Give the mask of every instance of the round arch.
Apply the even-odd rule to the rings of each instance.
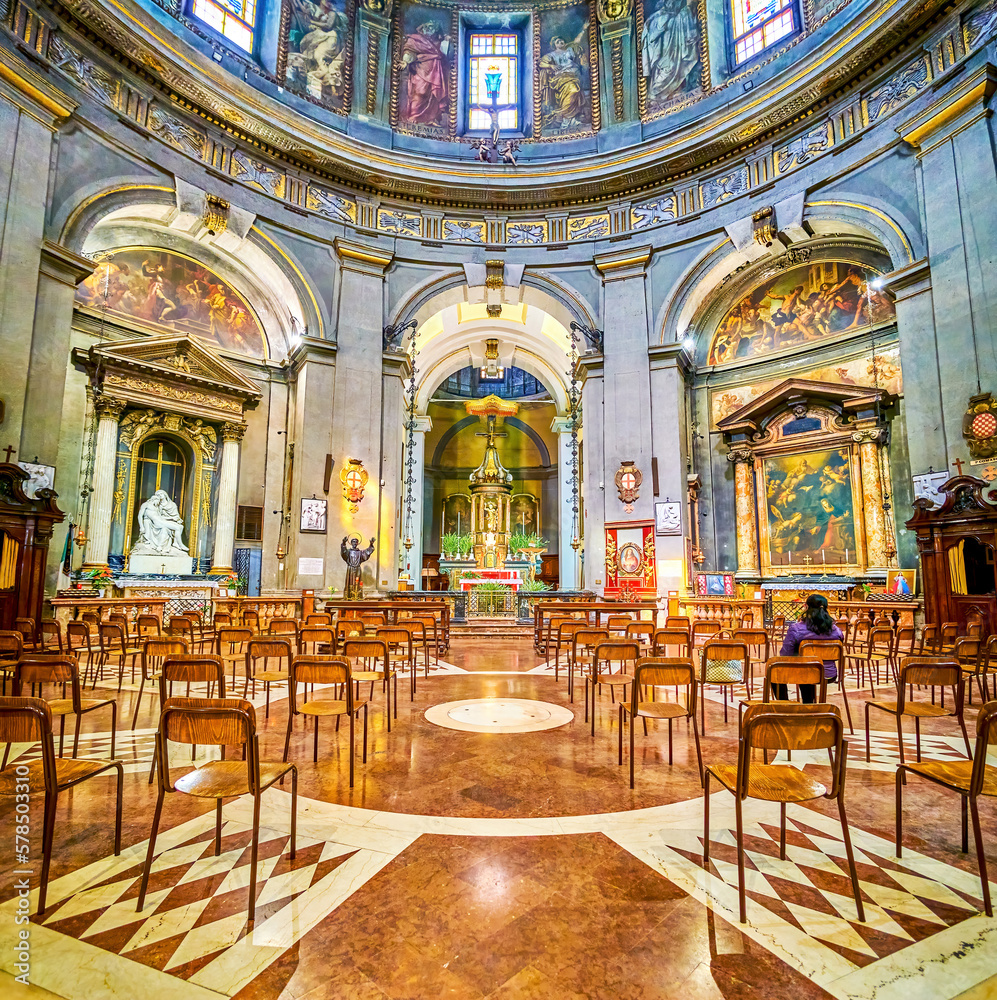
[[[480,423],[480,418],[474,415],[470,415],[453,424],[441,437],[435,448],[430,464],[437,466],[441,464],[443,454],[447,447],[458,434],[469,427]],[[537,448],[541,459],[541,464],[545,467],[550,467],[552,463],[549,450],[540,435],[531,427],[518,418],[513,416],[503,418],[505,424],[514,428],[526,435]]]

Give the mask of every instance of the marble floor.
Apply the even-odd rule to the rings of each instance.
[[[786,860],[779,859],[779,808],[749,800],[745,810],[747,924],[738,923],[733,797],[722,791],[711,796],[710,867],[703,869],[703,798],[687,724],[675,726],[672,765],[664,724],[636,732],[636,789],[617,758],[617,709],[605,691],[597,707],[595,737],[584,720],[580,684],[572,705],[566,683],[523,639],[457,640],[410,700],[408,679],[401,680],[397,719],[387,732],[380,689],[373,694],[368,762],[356,761],[356,787],[348,788],[348,736],[326,721],[319,733],[320,761],[312,763],[313,730],[298,717],[293,722],[290,759],[299,765],[297,853],[289,859],[290,786],[275,786],[262,797],[256,925],[246,924],[252,808],[249,798],[226,803],[219,856],[215,856],[212,804],[177,794],[168,796],[145,907],[135,911],[156,794],[148,779],[157,713],[151,694],[142,695],[137,729],[118,731],[116,753],[126,769],[123,853],[112,855],[113,780],[98,777],[61,796],[46,910],[30,922],[30,987],[13,981],[18,933],[12,801],[0,798],[0,828],[10,833],[0,852],[0,996],[39,998],[306,998],[520,1000],[528,998],[769,998],[863,1000],[976,1000],[997,996],[997,919],[985,918],[974,856],[961,854],[958,799],[913,778],[905,791],[905,855],[894,857],[894,772],[899,757],[896,732],[874,714],[871,761],[865,760],[862,702],[870,693],[848,690],[856,729],[850,740],[846,802],[867,920],[857,921],[836,810],[821,802],[789,807]],[[736,711],[725,724],[721,696],[708,694],[702,748],[705,762],[736,760]],[[267,719],[262,688],[256,694],[262,760],[280,760],[287,726],[286,692],[274,687]],[[944,719],[921,725],[924,757],[955,760],[965,751],[957,728]],[[81,756],[108,757],[111,743],[97,712],[84,718]],[[997,860],[997,820],[992,799],[981,807],[991,872]],[[819,776],[828,773],[818,754],[795,754],[788,764]],[[139,687],[125,681],[118,718],[130,722]],[[38,747],[13,745],[14,761],[36,758]],[[182,767],[190,752],[178,748],[171,762]]]

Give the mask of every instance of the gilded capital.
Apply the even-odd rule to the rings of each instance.
[[[744,448],[733,448],[728,451],[727,457],[728,461],[738,464],[752,464],[754,460],[754,456],[750,449]]]
[[[222,438],[224,442],[234,441],[235,442],[240,442],[245,434],[246,427],[244,424],[224,423],[221,429]]]
[[[106,417],[117,421],[120,417],[125,408],[126,404],[122,401],[102,395],[96,398],[94,404],[95,409],[100,418]]]
[[[883,439],[883,431],[880,427],[853,432],[852,436],[852,440],[859,444],[878,443]]]

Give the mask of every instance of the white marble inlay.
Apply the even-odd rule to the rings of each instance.
[[[443,703],[432,707],[425,712],[426,720],[440,727],[466,732],[514,734],[543,731],[558,728],[574,720],[574,714],[565,707],[550,703],[515,698],[486,698]]]

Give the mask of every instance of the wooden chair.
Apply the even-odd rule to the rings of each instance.
[[[956,622],[946,622],[942,624],[939,636],[937,652],[943,655],[947,655],[954,652],[956,642],[959,635],[959,624]]]
[[[410,675],[410,701],[414,701],[414,696],[416,692],[416,664],[413,638],[410,629],[405,624],[399,625],[377,627],[374,637],[383,641],[387,644],[393,668],[398,671],[400,664],[402,670],[407,670]]]
[[[132,730],[136,728],[137,720],[141,703],[141,698],[147,681],[152,682],[158,680],[161,672],[161,665],[164,658],[171,656],[188,654],[190,650],[187,640],[181,636],[172,637],[154,637],[146,638],[143,642],[141,661],[141,679],[132,720]],[[154,688],[149,689],[154,692]]]
[[[104,668],[115,657],[118,661],[118,692],[120,693],[127,661],[131,660],[131,672],[134,679],[136,661],[142,651],[140,647],[129,643],[124,626],[117,622],[101,622],[98,627],[99,651],[98,669],[102,678]],[[95,675],[93,687],[97,679]]]
[[[259,614],[257,610],[250,608],[244,608],[241,612],[241,625],[252,630],[256,633],[260,632],[261,627]]]
[[[40,648],[36,624],[33,619],[26,617],[16,617],[14,621],[14,631],[19,632],[22,638],[22,649],[26,652],[31,652],[38,651]]]
[[[773,646],[781,642],[785,637],[787,630],[787,624],[785,615],[775,615],[770,626]]]
[[[0,697],[0,743],[41,743],[41,757],[26,763],[16,761],[0,772],[0,796],[15,797],[44,788],[42,843],[42,865],[39,884],[38,915],[44,912],[53,845],[58,795],[88,779],[112,769],[117,770],[117,788],[115,822],[114,854],[119,856],[121,849],[123,767],[121,761],[56,758],[54,752],[51,708],[43,699]]]
[[[161,711],[169,699],[173,696],[172,684],[186,684],[185,696],[190,696],[190,687],[193,683],[206,685],[203,698],[226,698],[224,659],[216,654],[194,653],[171,653],[164,657],[158,673],[158,682]]]
[[[875,686],[872,680],[872,672],[875,667],[877,683],[880,677],[880,667],[885,663],[889,671],[893,672],[893,681],[897,683],[895,660],[895,635],[891,626],[875,626],[869,632],[866,647],[861,653],[856,655],[855,661],[858,666],[858,687],[863,687],[863,674],[868,670],[871,693],[875,698]]]
[[[115,750],[117,704],[113,699],[84,699],[81,694],[81,688],[76,657],[58,654],[26,653],[18,662],[13,684],[13,695],[19,698],[26,684],[31,686],[32,693],[35,685],[55,684],[62,686],[63,697],[46,700],[52,716],[60,718],[59,758],[63,755],[66,716],[72,714],[76,717],[73,745],[72,758],[77,758],[82,715],[110,706],[111,712],[111,742],[110,757],[114,758]],[[66,684],[70,689],[70,698],[64,697]]]
[[[333,654],[335,649],[335,634],[330,624],[309,624],[301,627],[298,636],[299,655],[329,656]]]
[[[744,642],[720,639],[706,641],[701,652],[698,681],[702,689],[700,693],[701,730],[705,733],[705,688],[708,683],[721,686],[724,696],[724,722],[728,722],[728,711],[727,694],[728,688],[736,684],[744,683],[750,670],[750,659],[748,647]]]
[[[576,668],[581,676],[586,676],[586,673],[591,671],[595,649],[598,644],[609,640],[609,632],[603,628],[596,629],[589,626],[575,631],[572,636],[572,643],[568,663],[568,677],[569,699],[573,704],[574,676]]]
[[[216,801],[215,857],[220,855],[223,799],[250,794],[254,798],[249,895],[249,923],[255,922],[256,882],[259,841],[260,799],[263,792],[290,772],[292,778],[290,840],[290,860],[296,859],[297,768],[289,763],[261,763],[259,756],[259,744],[254,707],[244,699],[169,698],[163,707],[156,739],[157,768],[159,789],[137,905],[137,912],[141,912],[145,901],[165,795],[174,791]],[[245,761],[208,761],[174,781],[170,772],[168,742],[223,747],[238,746],[244,749]]]
[[[896,854],[899,859],[902,855],[902,805],[903,789],[908,772],[959,793],[961,800],[962,838],[962,852],[968,852],[968,833],[967,810],[971,813],[986,916],[993,917],[993,912],[978,804],[979,795],[997,797],[997,767],[988,764],[987,758],[993,744],[997,743],[997,701],[991,701],[983,705],[978,716],[975,755],[968,761],[933,761],[914,763],[903,763],[898,766],[896,778]]]
[[[635,665],[640,656],[639,644],[632,641],[611,640],[598,643],[594,649],[591,670],[586,676],[585,690],[586,704],[586,722],[589,718],[589,691],[591,686],[591,735],[595,736],[596,697],[600,686],[608,686],[610,690],[611,700],[615,702],[615,686],[622,686],[621,701],[625,698],[627,685],[633,682],[633,674],[627,671],[626,664],[631,663]],[[606,664],[606,669],[600,670],[600,664]],[[613,664],[618,664],[619,670],[613,670]]]
[[[653,641],[653,654],[655,658],[661,657],[668,658],[687,658],[691,656],[689,632],[683,629],[668,627],[655,631]]]
[[[692,649],[700,649],[706,642],[722,633],[723,629],[721,622],[710,619],[696,619],[692,624],[690,635]]]
[[[268,627],[268,635],[273,636],[279,636],[292,644],[292,651],[296,653],[298,648],[299,625],[295,619],[287,618],[272,618]]]
[[[869,708],[874,708],[895,716],[896,721],[901,765],[905,762],[902,720],[905,715],[915,718],[916,760],[921,762],[920,723],[921,718],[934,718],[953,716],[957,719],[966,743],[967,757],[972,757],[964,716],[964,703],[965,685],[960,665],[955,659],[934,657],[907,657],[901,666],[897,692],[898,696],[895,701],[879,700],[867,701],[865,707],[866,729],[866,758],[870,761]],[[950,711],[942,706],[932,703],[915,701],[907,694],[915,686],[953,688],[954,708]]]
[[[230,613],[226,612],[215,611],[213,615],[213,624],[217,635],[217,630],[222,627],[228,627],[233,625],[232,615]]]
[[[745,643],[748,649],[749,657],[749,669],[746,677],[747,697],[752,698],[754,669],[757,665],[760,672],[764,671],[771,655],[769,636],[767,631],[763,629],[747,628],[739,628],[734,632],[732,637],[734,641]]]
[[[349,717],[350,744],[349,786],[354,788],[355,724],[357,716],[363,709],[363,764],[367,760],[368,702],[362,698],[354,698],[354,680],[348,659],[322,656],[296,656],[291,665],[290,692],[290,706],[283,758],[287,762],[294,715],[299,714],[314,717],[313,763],[318,761],[319,720],[323,717],[336,717],[338,732],[340,718],[345,715]],[[332,685],[340,687],[342,698],[313,698],[298,706],[296,698],[296,690],[299,683],[306,687],[310,684]]]
[[[363,625],[365,630],[365,634],[373,634],[377,629],[387,624],[386,619],[387,615],[383,612],[369,612],[360,614],[360,620]]]
[[[983,702],[987,702],[987,695],[981,682],[981,671],[984,667],[986,643],[978,637],[971,637],[967,636],[957,640],[953,651],[951,655],[958,663],[964,679],[968,687],[969,703],[972,704],[973,681],[976,681]]]
[[[97,653],[92,646],[92,634],[87,624],[80,621],[66,623],[65,647],[67,653],[76,656],[78,665],[84,666],[81,682],[85,688],[90,669],[96,667]]]
[[[570,651],[573,646],[574,636],[578,631],[584,630],[588,627],[585,622],[575,619],[570,619],[559,622],[555,647],[555,681],[559,680],[559,672],[561,649],[565,650],[566,666],[570,655]]]
[[[633,622],[633,618],[627,614],[609,614],[604,626],[611,636],[625,637],[628,626]]]
[[[623,765],[623,731],[625,718],[629,724],[630,756],[630,788],[634,789],[634,732],[637,718],[643,719],[644,734],[647,735],[647,719],[668,720],[668,735],[669,764],[673,764],[673,723],[675,719],[687,718],[691,720],[695,743],[701,783],[703,779],[703,768],[699,736],[696,720],[696,677],[691,658],[673,658],[643,657],[636,664],[629,702],[621,700],[619,708],[619,765]],[[685,687],[686,691],[686,704],[664,700],[641,701],[641,693],[645,689],[665,686]]]
[[[284,684],[289,682],[290,663],[294,654],[290,636],[284,632],[281,638],[257,637],[249,640],[246,645],[245,663],[246,677],[243,694],[244,699],[252,682],[252,694],[255,698],[257,680],[263,682],[265,690],[265,718],[269,717],[270,688],[273,683]],[[262,670],[257,666],[262,659]],[[272,660],[276,660],[276,666],[271,665]],[[286,668],[280,665],[286,660]]]
[[[386,695],[387,731],[391,732],[391,680],[394,679],[394,712],[397,720],[397,673],[392,667],[387,644],[381,639],[347,639],[343,645],[343,655],[349,660],[364,661],[360,669],[354,669],[352,673],[353,680],[357,687],[357,695],[359,699],[359,683],[369,682],[371,686],[371,701],[373,698],[374,683],[379,680]],[[370,670],[372,660],[375,667]],[[380,668],[375,665],[382,664]]]
[[[800,643],[797,653],[801,657],[817,659],[824,663],[834,660],[836,672],[836,682],[840,689],[850,732],[854,732],[844,679],[844,667],[845,651],[843,642],[839,640],[807,640]]]
[[[421,616],[408,614],[398,619],[398,624],[402,624],[411,630],[414,645],[422,648],[425,678],[429,678],[430,660],[429,651],[432,644],[434,663],[438,652],[437,623],[436,617],[431,615]]]
[[[39,647],[41,652],[64,653],[63,635],[61,623],[54,619],[43,619],[39,624]]]
[[[237,665],[245,665],[247,643],[255,636],[251,628],[243,626],[222,626],[217,630],[216,641],[216,652],[225,664],[231,664],[233,687],[236,679]]]
[[[710,777],[714,778],[735,796],[736,837],[740,923],[746,923],[742,800],[751,798],[780,803],[780,859],[786,860],[786,804],[823,798],[836,800],[859,921],[866,921],[845,811],[843,795],[847,754],[840,713],[835,706],[827,704],[806,705],[780,702],[752,706],[744,712],[736,764],[713,764],[706,767],[704,794],[704,836],[703,865],[708,870],[710,839]],[[771,765],[751,759],[754,748],[769,750],[828,750],[832,786],[828,788],[811,774],[788,765]]]
[[[926,624],[922,628],[916,656],[927,656],[936,655],[939,650],[938,626],[933,624]]]
[[[634,640],[638,642],[642,648],[642,654],[647,655],[652,654],[655,629],[653,622],[638,621],[640,622],[632,622],[627,626],[624,637],[628,640]]]
[[[305,616],[304,625],[309,626],[331,626],[333,619],[332,615],[327,613],[310,613]]]
[[[13,679],[16,671],[16,665],[23,652],[23,638],[22,633],[12,630],[0,631],[0,673],[2,673],[2,692],[5,696],[8,675]]]
[[[360,638],[364,638],[365,632],[363,623],[358,619],[341,619],[336,622],[335,633],[337,648],[341,648],[346,639],[353,637]]]
[[[666,617],[664,628],[670,630],[685,630],[687,637],[691,634],[692,620],[687,616],[674,616],[670,615]]]
[[[788,695],[788,687],[806,685],[815,687],[816,703],[826,702],[827,682],[822,661],[798,656],[796,657],[774,657],[767,662],[763,687],[762,703],[771,703],[777,700],[782,692],[775,688],[785,688]]]

